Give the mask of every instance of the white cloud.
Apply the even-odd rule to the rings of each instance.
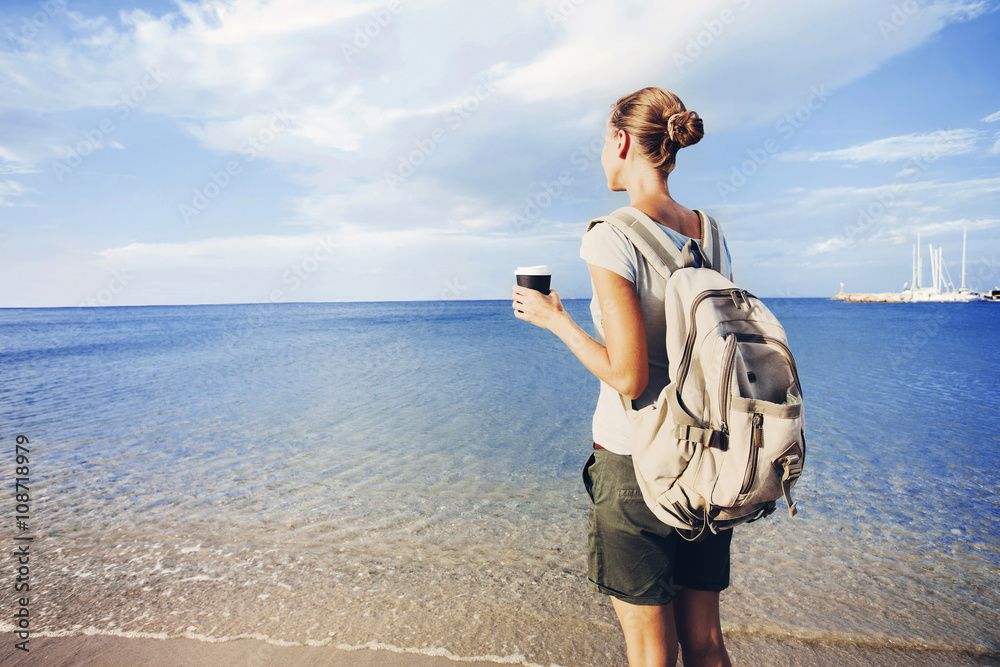
[[[928,237],[960,229],[965,225],[970,229],[990,229],[998,226],[998,219],[989,216],[1000,189],[1000,178],[945,182],[928,181],[863,188],[830,188],[794,192],[794,202],[787,207],[794,215],[805,215],[809,210],[824,211],[836,224],[825,228],[836,233],[812,241],[806,251],[808,255],[832,254],[859,244],[900,243],[911,241],[917,231]],[[984,217],[941,220],[955,209],[981,212]]]
[[[851,245],[851,241],[843,237],[834,237],[813,244],[806,249],[806,254],[810,256],[821,254],[836,252]]]
[[[981,119],[981,122],[995,122],[1000,121],[1000,111],[995,112]]]
[[[887,240],[898,243],[899,242],[912,241],[915,233],[919,232],[922,238],[932,238],[961,231],[965,229],[972,231],[991,229],[1000,227],[1000,218],[986,218],[971,220],[963,218],[959,219],[924,224],[910,229],[908,235],[897,232],[887,236]]]
[[[554,46],[528,64],[513,69],[501,82],[501,89],[529,101],[593,95],[606,99],[631,85],[622,79],[636,80],[637,68],[622,69],[623,63],[644,60],[650,64],[667,62],[674,65],[668,54],[680,44],[697,19],[723,3],[683,4],[652,3],[640,6],[633,3],[563,3],[549,2],[544,11],[560,18],[555,23],[563,33]],[[607,39],[611,35],[628,35],[628,39]],[[648,30],[651,25],[659,27],[656,31]]]
[[[138,109],[173,116],[209,148],[235,151],[262,118],[279,108],[296,117],[296,145],[270,157],[323,165],[337,151],[381,151],[409,140],[407,122],[439,116],[468,94],[476,82],[462,70],[465,43],[484,44],[481,71],[492,67],[499,82],[498,94],[541,103],[568,98],[588,118],[625,90],[656,83],[683,90],[692,107],[711,111],[707,120],[713,132],[738,123],[771,121],[801,104],[813,86],[835,87],[870,71],[887,59],[923,41],[947,22],[962,19],[982,3],[930,1],[891,39],[878,38],[877,22],[892,16],[893,3],[847,0],[836,7],[783,0],[765,6],[745,0],[716,0],[704,3],[576,3],[553,0],[531,3],[481,2],[473,8],[456,0],[411,0],[392,13],[383,0],[302,0],[180,3],[175,11],[157,17],[140,10],[123,13],[120,23],[74,15],[76,36],[68,42],[46,42],[42,52],[0,53],[0,72],[18,81],[4,102],[44,111],[110,106],[115,100],[134,100]],[[141,100],[129,98],[148,78],[149,66],[164,73],[162,86],[140,92]],[[534,31],[514,51],[495,48],[514,31]],[[742,71],[769,71],[766,77],[735,76],[732,64],[738,62]],[[454,40],[454,29],[468,14],[477,18],[462,30],[462,40]],[[354,46],[360,35],[360,55],[349,61],[342,46]],[[520,109],[547,122],[546,110]],[[607,35],[629,35],[629,39],[607,39]]]
[[[22,196],[30,190],[17,181],[6,180],[0,182],[0,207],[4,207],[15,206],[8,198]]]
[[[38,171],[23,162],[22,158],[13,151],[0,145],[0,175],[8,175],[33,173]]]
[[[6,162],[11,162],[13,163],[20,162],[20,158],[11,150],[0,146],[0,158]]]
[[[274,267],[296,262],[317,252],[337,253],[341,251],[354,253],[375,254],[396,248],[422,246],[440,242],[443,238],[456,236],[457,232],[441,229],[375,230],[355,223],[342,223],[334,230],[320,234],[284,235],[260,235],[210,238],[191,242],[159,243],[131,243],[125,246],[109,248],[97,253],[111,266],[150,266],[253,267]]]
[[[912,134],[881,139],[843,149],[828,151],[783,153],[779,157],[784,160],[793,161],[836,161],[852,163],[870,162],[883,163],[911,159],[935,160],[942,157],[966,154],[975,150],[981,133],[971,129],[957,129],[921,134]]]
[[[867,244],[887,243],[897,244],[914,242],[918,233],[925,240],[951,235],[964,230],[974,231],[1000,228],[1000,218],[987,218],[972,220],[962,218],[909,226],[903,228],[889,228],[881,227],[875,230],[871,237],[864,239]],[[856,245],[859,239],[852,236],[837,236],[815,242],[808,247],[806,254],[810,256],[835,253]]]
[[[235,3],[206,0],[178,3],[178,10],[158,17],[139,10],[123,14],[117,27],[110,26],[106,19],[76,20],[76,35],[68,41],[39,43],[38,51],[0,52],[0,71],[10,77],[17,73],[19,86],[5,93],[6,104],[25,104],[41,110],[61,110],[85,107],[106,107],[144,80],[146,68],[155,64],[166,72],[171,95],[142,101],[142,109],[198,117],[252,113],[277,106],[292,93],[322,100],[325,91],[337,89],[346,65],[335,46],[354,26],[372,18],[366,13],[385,5],[375,0],[326,2],[322,0],[283,0],[279,2],[245,0]]]
[[[164,90],[149,94],[140,108],[184,118],[193,132],[240,123],[240,119],[283,108],[301,119],[300,136],[334,147],[349,146],[405,119],[398,107],[436,109],[450,104],[468,88],[467,77],[456,74],[463,58],[462,42],[484,43],[492,60],[483,60],[481,70],[508,61],[520,62],[501,78],[501,92],[529,101],[577,100],[588,115],[597,104],[604,108],[621,92],[651,83],[681,90],[694,107],[709,109],[713,131],[739,123],[771,121],[799,105],[812,86],[826,85],[831,90],[876,68],[882,62],[924,41],[949,21],[961,20],[982,3],[930,1],[889,39],[880,38],[877,23],[890,17],[895,5],[889,1],[845,0],[835,5],[782,0],[765,5],[744,0],[718,0],[702,3],[633,3],[548,1],[540,3],[481,2],[472,7],[456,0],[410,0],[393,15],[382,0],[280,0],[243,0],[236,4],[205,0],[180,3],[177,11],[156,17],[139,10],[125,13],[116,29],[107,20],[78,20],[76,41],[47,43],[43,53],[0,53],[0,71],[19,81],[4,101],[49,111],[108,106],[140,84],[154,63],[167,74]],[[360,29],[366,44],[355,61],[347,62],[341,46],[352,45]],[[495,48],[513,32],[533,31],[514,51]],[[477,20],[455,41],[454,28],[471,11]],[[740,76],[733,68],[736,62],[740,72],[768,71],[767,77]],[[609,39],[608,35],[629,35],[628,39]],[[552,14],[561,19],[550,26]]]
[[[205,267],[220,268],[253,267],[259,268],[280,266],[308,255],[315,248],[331,241],[317,236],[285,236],[262,235],[238,237],[212,238],[190,242],[166,243],[132,243],[125,246],[106,249],[97,254],[110,266],[137,267],[153,268],[158,267]]]
[[[782,198],[766,202],[716,208],[724,219],[728,217],[744,220],[748,234],[767,236],[764,232],[774,219],[798,221],[800,225],[822,217],[829,217],[838,222],[838,226],[852,224],[863,210],[870,215],[884,210],[888,213],[901,212],[900,219],[923,223],[918,218],[933,212],[928,207],[945,206],[968,207],[985,213],[993,208],[1000,189],[1000,177],[957,181],[937,180],[917,180],[912,177],[910,181],[897,181],[889,184],[808,188],[801,187],[787,190]]]
[[[754,4],[747,0],[713,0],[699,3],[584,3],[558,24],[565,33],[543,54],[512,70],[502,84],[503,90],[529,101],[575,99],[607,105],[623,92],[645,85],[661,85],[681,94],[689,108],[711,110],[705,119],[714,131],[739,125],[772,122],[798,107],[814,85],[833,90],[875,70],[884,62],[920,44],[949,23],[974,18],[984,11],[983,3],[948,0],[923,2],[918,11],[897,18],[898,3],[866,0],[842,0],[836,3],[804,3],[788,0]],[[547,8],[572,7],[577,3],[546,2]]]
[[[512,285],[514,266],[548,261],[560,275],[559,289],[564,295],[589,289],[589,277],[574,251],[580,233],[568,236],[560,232],[533,236],[529,249],[523,238],[486,236],[473,229],[474,219],[466,230],[437,229],[379,230],[357,224],[344,224],[326,233],[282,236],[266,235],[219,238],[177,243],[134,243],[100,251],[98,267],[105,272],[119,271],[130,277],[127,303],[192,303],[216,303],[279,300],[292,301],[380,300],[391,294],[393,299],[494,298]],[[172,285],[173,292],[167,296],[156,292],[163,281]]]
[[[391,22],[396,13],[386,11],[386,2],[382,0],[339,0],[333,3],[326,0],[298,0],[294,3],[284,2],[263,2],[259,0],[230,3],[229,9],[215,1],[181,5],[181,11],[193,30],[204,35],[204,42],[212,44],[236,44],[243,45],[290,37],[296,38],[317,28],[336,24],[354,19],[360,24],[367,23],[365,13],[377,11],[384,15],[382,23]],[[289,10],[290,3],[294,5],[293,10]]]

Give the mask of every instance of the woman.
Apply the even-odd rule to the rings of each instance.
[[[721,630],[718,593],[729,584],[729,554],[732,531],[724,531],[697,543],[686,542],[671,528],[657,519],[642,500],[629,454],[630,427],[620,395],[634,400],[637,410],[653,401],[668,382],[663,301],[664,281],[625,238],[609,224],[599,224],[584,235],[580,256],[588,263],[594,292],[591,308],[597,339],[589,337],[568,315],[554,290],[547,297],[536,291],[515,286],[513,293],[514,316],[554,332],[602,383],[593,425],[595,449],[584,470],[584,480],[591,498],[588,574],[591,587],[610,596],[625,637],[631,667],[675,665],[680,645],[685,667],[730,665]],[[669,194],[668,181],[678,149],[696,143],[703,135],[702,120],[669,91],[647,87],[620,99],[613,105],[601,160],[610,190],[628,192],[630,205],[653,219],[679,248],[691,238],[702,239],[700,214],[677,203]],[[730,277],[729,255],[726,249],[722,273]]]

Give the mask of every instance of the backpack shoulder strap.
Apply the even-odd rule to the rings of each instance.
[[[717,222],[711,217],[699,210],[697,212],[702,224],[702,234],[701,249],[706,260],[710,263],[710,267],[722,274],[722,261],[723,243],[721,237],[721,232]]]
[[[672,242],[667,239],[666,234],[647,215],[632,207],[623,207],[604,217],[592,220],[588,227],[588,231],[601,222],[607,222],[623,233],[626,237],[645,258],[652,268],[665,279],[669,278],[670,274],[685,265],[685,258]]]

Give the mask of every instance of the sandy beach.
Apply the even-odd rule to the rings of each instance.
[[[397,651],[390,648],[346,650],[328,646],[278,646],[251,639],[214,643],[181,638],[168,640],[93,635],[68,637],[40,637],[32,639],[29,654],[15,649],[10,641],[0,653],[0,663],[11,666],[78,667],[130,667],[137,664],[153,667],[207,667],[217,665],[311,667],[327,666],[360,667],[453,667],[458,664],[531,665],[535,663],[511,661],[495,662],[485,658],[461,658]],[[728,640],[733,663],[747,667],[761,666],[818,667],[833,665],[840,667],[959,667],[1000,665],[1000,656],[951,652],[867,648],[863,646],[834,646],[791,639],[764,638],[736,635]],[[621,661],[608,666],[626,665],[623,654]],[[577,667],[586,667],[586,663],[568,663]]]

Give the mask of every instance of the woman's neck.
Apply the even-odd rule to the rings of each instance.
[[[700,219],[695,212],[679,204],[671,197],[666,179],[651,175],[636,179],[626,189],[630,197],[630,205],[644,213],[658,223],[691,238],[700,239],[701,235]]]

